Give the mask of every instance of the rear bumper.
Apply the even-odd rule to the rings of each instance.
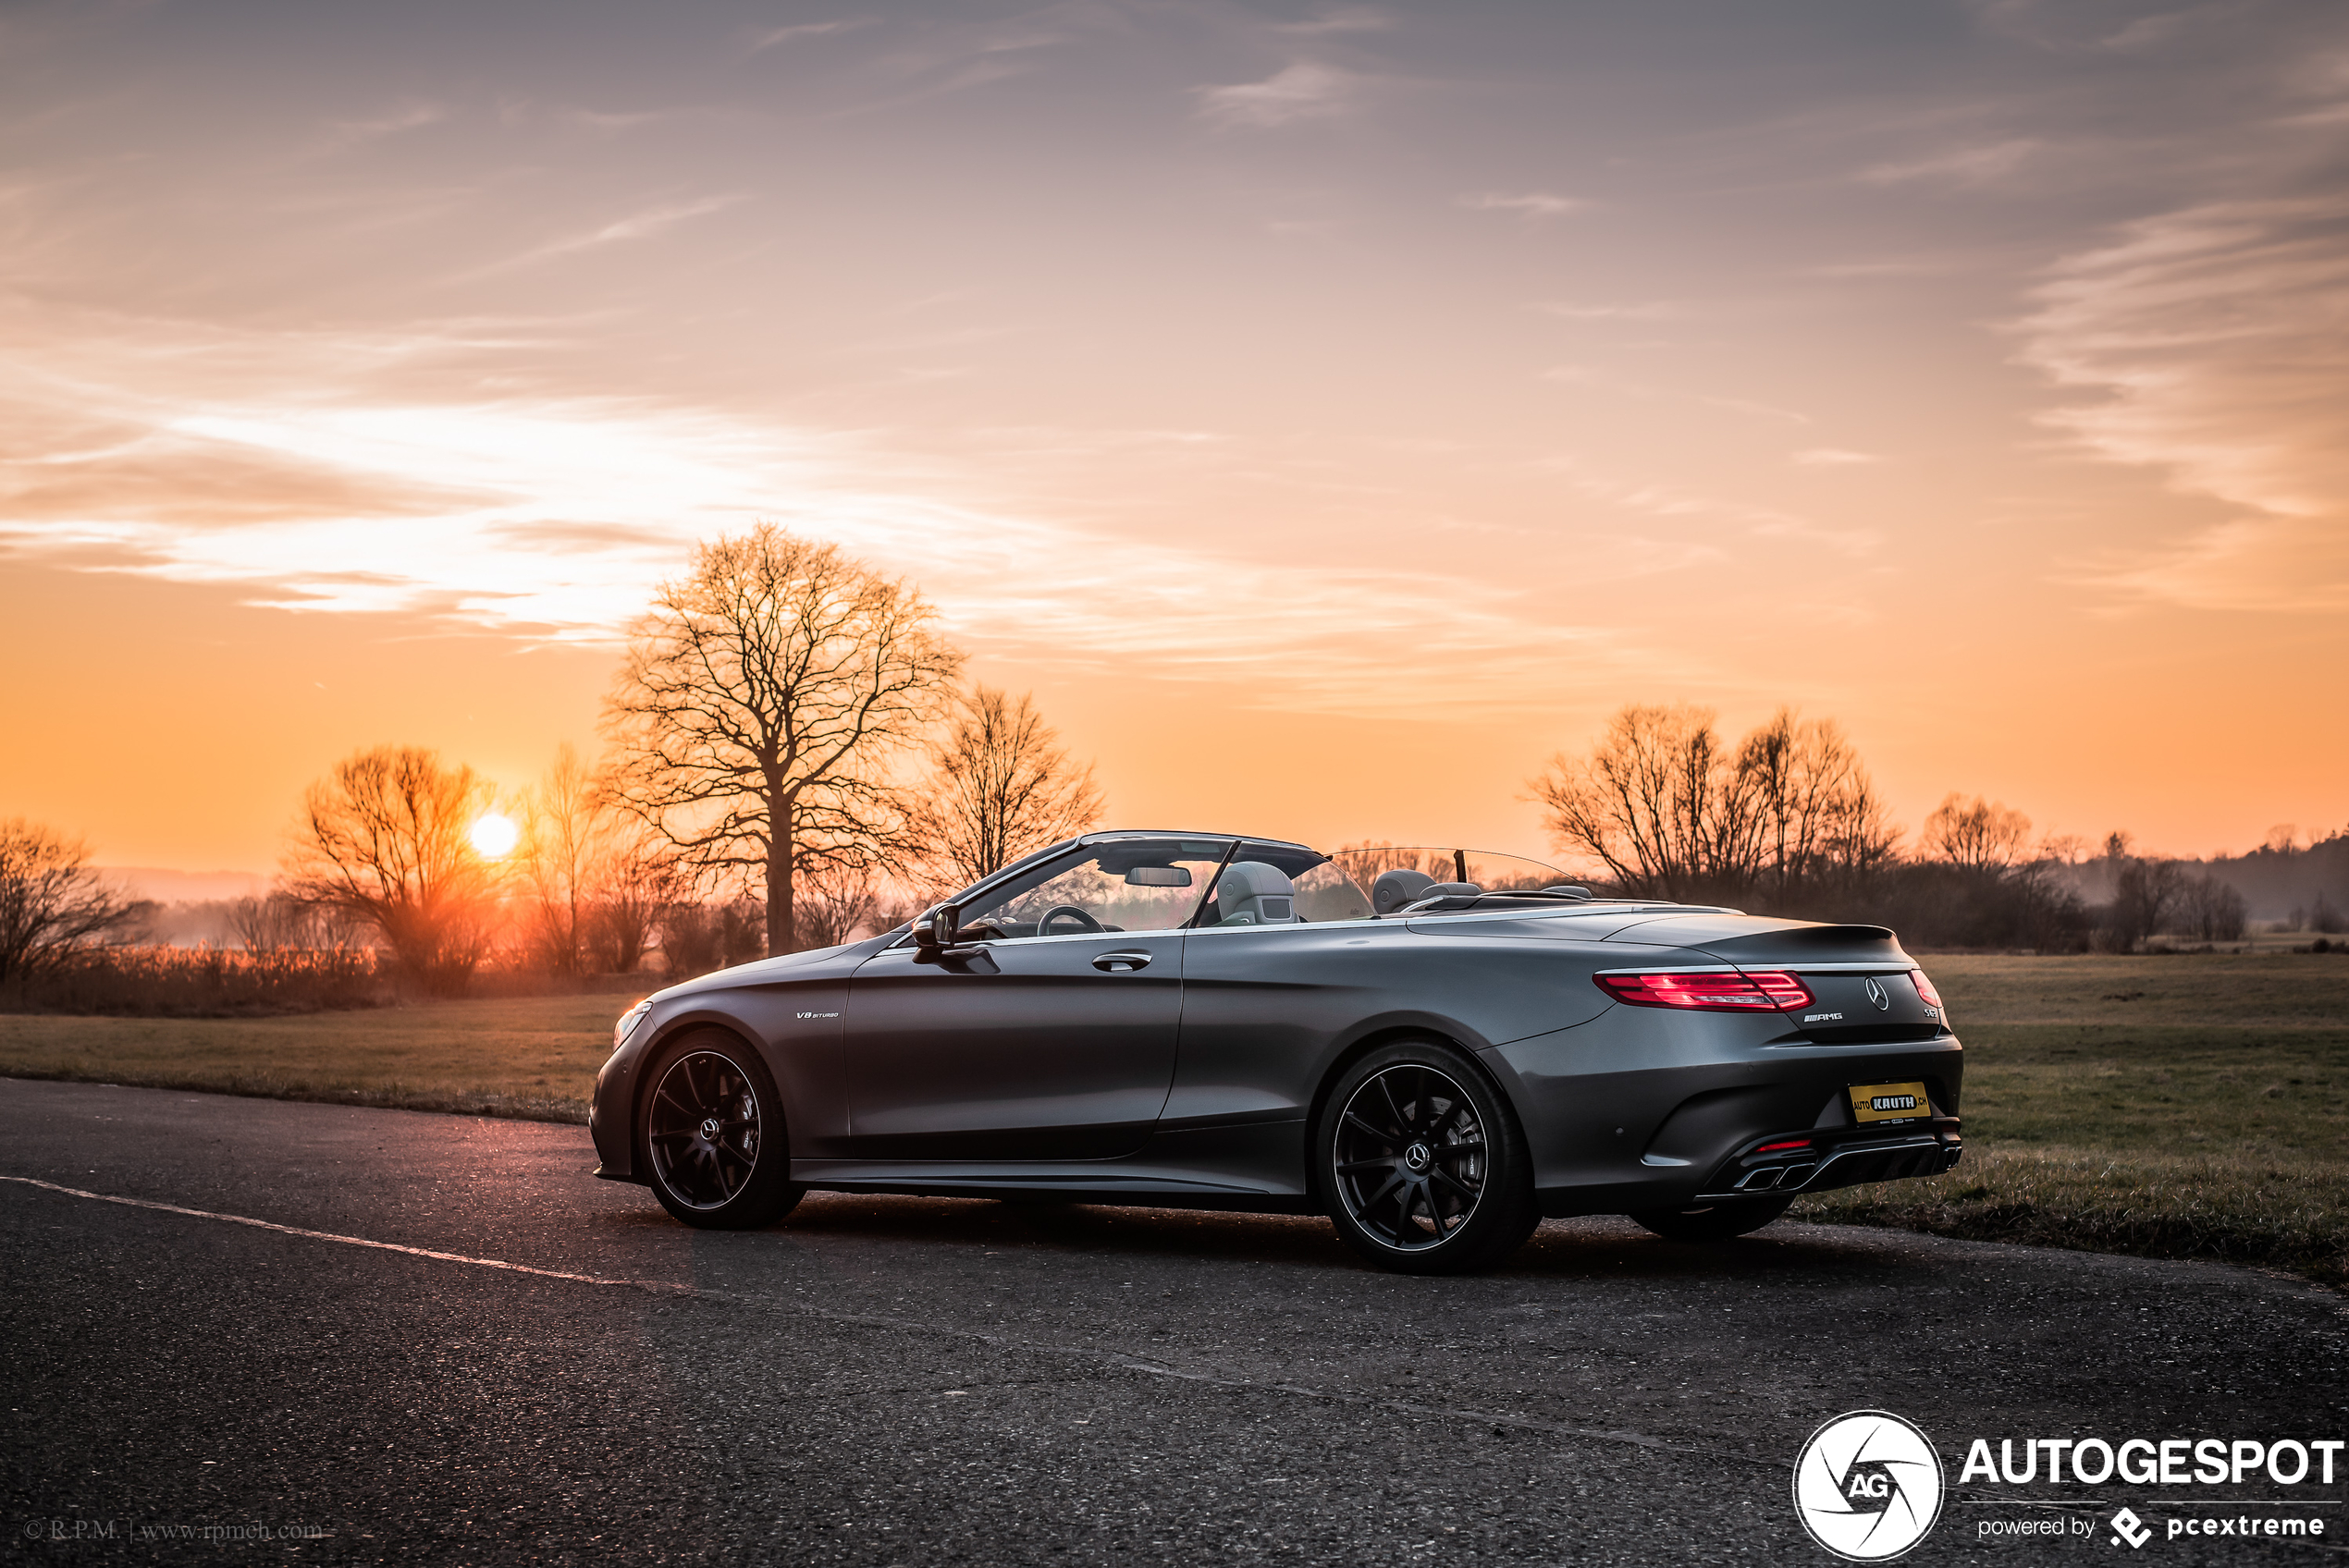
[[[1963,1051],[1954,1035],[1890,1045],[1825,1047],[1784,1034],[1764,1019],[1628,1016],[1618,1009],[1605,1030],[1581,1027],[1481,1052],[1518,1106],[1535,1166],[1537,1198],[1544,1215],[1618,1214],[1740,1198],[1783,1196],[1865,1182],[1938,1174],[1957,1162]],[[1859,1123],[1849,1100],[1854,1085],[1922,1082],[1929,1102],[1925,1119],[1889,1125]]]
[[[1783,1196],[1883,1181],[1936,1175],[1955,1168],[1963,1153],[1956,1118],[1940,1118],[1929,1128],[1886,1135],[1857,1135],[1821,1144],[1800,1154],[1752,1154],[1724,1163],[1694,1201],[1707,1203],[1768,1194]]]

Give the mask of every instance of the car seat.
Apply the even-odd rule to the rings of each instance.
[[[1224,912],[1218,925],[1225,926],[1301,923],[1294,912],[1294,885],[1287,876],[1268,863],[1237,861],[1226,867],[1216,887],[1216,904]]]

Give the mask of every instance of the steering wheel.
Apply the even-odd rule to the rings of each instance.
[[[1050,909],[1042,915],[1038,924],[1037,932],[1039,937],[1053,934],[1051,929],[1053,921],[1067,917],[1081,924],[1081,933],[1100,933],[1106,930],[1101,922],[1078,906],[1062,904]]]

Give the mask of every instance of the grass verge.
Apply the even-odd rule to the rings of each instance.
[[[0,1075],[100,1082],[295,1099],[584,1123],[594,1077],[609,1049],[611,1023],[627,999],[588,996],[467,1000],[347,1012],[241,1019],[175,1019],[0,1014]]]
[[[2349,1285],[2349,1174],[2339,1163],[2294,1158],[2262,1160],[2227,1154],[2174,1157],[2049,1147],[2034,1149],[1970,1148],[1962,1168],[1944,1176],[1844,1189],[1796,1201],[1789,1217],[1814,1222],[1888,1226],[1960,1238],[2176,1259],[2203,1259],[2285,1270],[2336,1287]]]

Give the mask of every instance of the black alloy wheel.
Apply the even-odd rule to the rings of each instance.
[[[1728,1202],[1712,1206],[1634,1211],[1627,1218],[1665,1239],[1693,1243],[1725,1242],[1763,1228],[1782,1216],[1790,1205],[1791,1198],[1765,1198]]]
[[[1528,1158],[1512,1112],[1482,1072],[1457,1049],[1438,1041],[1412,1041],[1384,1047],[1360,1060],[1342,1077],[1326,1103],[1317,1141],[1318,1166],[1332,1219],[1348,1243],[1381,1267],[1412,1274],[1458,1273],[1486,1267],[1519,1245],[1537,1224]]]
[[[805,1190],[789,1183],[788,1148],[777,1096],[763,1061],[737,1037],[718,1030],[698,1030],[662,1050],[646,1079],[650,1086],[640,1119],[642,1168],[660,1202],[675,1219],[701,1229],[753,1229],[773,1222],[796,1204]]]

